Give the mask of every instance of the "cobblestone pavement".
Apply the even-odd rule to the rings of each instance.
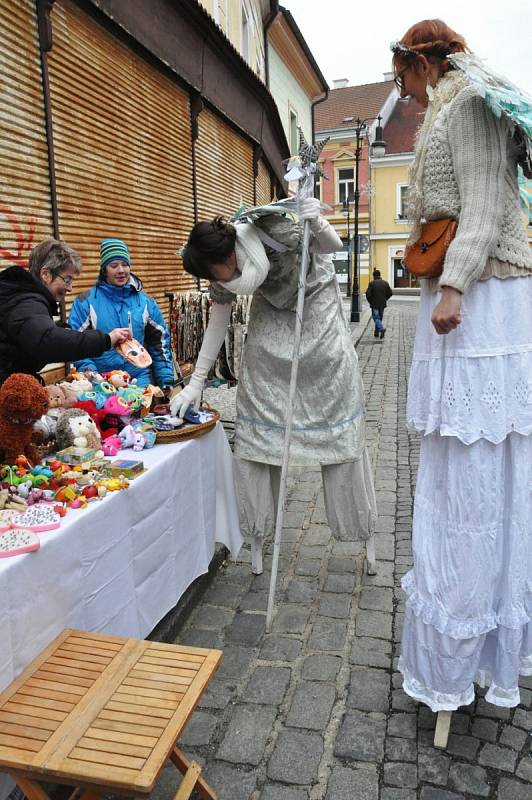
[[[377,538],[378,575],[371,578],[362,574],[363,558],[361,545],[334,541],[327,526],[319,471],[308,470],[292,472],[281,554],[277,612],[270,635],[265,634],[265,615],[271,555],[266,555],[264,575],[252,577],[248,563],[227,563],[217,575],[179,637],[179,643],[224,649],[223,663],[181,739],[183,750],[204,765],[206,776],[224,800],[455,800],[459,798],[497,798],[501,800],[531,800],[532,760],[530,749],[532,678],[522,680],[522,706],[511,711],[486,704],[480,690],[475,704],[454,713],[448,747],[445,752],[432,747],[435,715],[404,695],[396,665],[404,607],[400,578],[411,566],[412,495],[420,442],[404,429],[406,386],[417,304],[393,303],[386,313],[387,333],[384,342],[374,339],[370,325],[357,346],[366,389],[369,444],[374,458],[377,494],[380,513]],[[170,767],[158,785],[156,800],[172,796],[180,779]]]

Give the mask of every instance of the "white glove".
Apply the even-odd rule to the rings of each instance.
[[[171,413],[182,418],[191,403],[196,411],[198,409],[204,384],[209,372],[215,361],[225,337],[231,314],[231,303],[223,304],[214,303],[211,307],[209,320],[200,351],[196,363],[195,370],[187,387],[180,393],[174,396],[170,403]]]
[[[300,201],[300,221],[311,220],[311,229],[313,230],[315,225],[319,219],[321,211],[321,205],[319,200],[310,196],[309,198],[305,198]]]
[[[200,386],[191,384],[195,376],[193,375],[189,384],[179,393],[173,396],[170,402],[170,409],[172,414],[181,418],[183,418],[186,411],[191,405],[196,412],[198,410],[201,398],[203,386],[203,381]]]

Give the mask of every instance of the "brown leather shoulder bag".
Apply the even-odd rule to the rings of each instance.
[[[456,234],[458,224],[452,217],[429,222],[422,225],[420,235],[417,241],[405,249],[404,262],[409,272],[420,278],[434,278],[441,275],[447,250]]]

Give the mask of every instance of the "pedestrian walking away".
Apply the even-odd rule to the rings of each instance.
[[[373,272],[373,279],[368,285],[366,292],[366,298],[370,306],[372,313],[372,317],[375,325],[374,334],[375,338],[383,339],[385,334],[386,329],[383,323],[384,310],[387,305],[387,300],[389,300],[393,293],[389,283],[382,278],[380,270],[376,269]]]
[[[517,164],[526,164],[526,129],[509,120],[497,99],[497,86],[506,107],[525,108],[524,94],[493,74],[467,48],[464,39],[440,20],[426,20],[411,27],[399,42],[392,44],[395,79],[403,98],[410,94],[426,108],[411,167],[408,208],[412,229],[408,245],[413,245],[420,236],[422,220],[455,219],[458,231],[446,249],[440,277],[422,280],[420,306],[408,391],[407,427],[423,433],[413,515],[414,568],[405,575],[406,609],[400,663],[406,693],[437,711],[451,711],[474,700],[474,683],[489,687],[484,700],[501,707],[519,705],[518,675],[532,675],[532,409],[530,376],[532,372],[532,257],[519,206]],[[484,79],[486,91],[480,96],[477,86]]]

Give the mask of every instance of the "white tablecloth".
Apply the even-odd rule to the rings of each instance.
[[[40,533],[41,547],[36,552],[0,560],[0,690],[6,687],[49,642],[66,627],[144,638],[176,603],[193,580],[207,571],[217,541],[227,546],[235,558],[242,543],[232,472],[232,455],[220,423],[214,430],[197,439],[178,444],[160,445],[137,454],[131,450],[121,451],[120,458],[141,458],[149,470],[132,481],[128,490],[111,493],[102,502],[93,502],[84,510],[69,510],[59,530]]]

